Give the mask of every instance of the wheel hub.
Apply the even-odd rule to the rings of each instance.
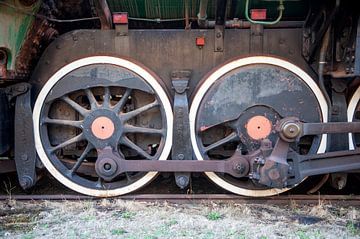
[[[272,127],[271,121],[265,117],[260,115],[258,115],[249,119],[249,120],[245,126],[247,133],[251,138],[255,140],[259,140],[267,138],[270,135]]]
[[[102,149],[107,146],[111,146],[116,147],[123,133],[123,128],[122,123],[118,116],[112,110],[106,109],[96,109],[86,116],[84,120],[83,127],[83,131],[85,136],[88,141],[98,149]]]
[[[91,130],[94,136],[100,139],[104,140],[109,138],[113,135],[115,128],[114,124],[112,120],[105,116],[100,116],[94,120],[91,126]]]

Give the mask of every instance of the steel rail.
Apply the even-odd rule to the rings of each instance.
[[[134,194],[132,195],[127,195],[110,198],[108,198],[109,200],[118,199],[132,201],[157,202],[183,203],[200,202],[209,202],[209,201],[238,203],[247,204],[265,204],[284,205],[294,203],[302,205],[325,203],[334,203],[346,206],[360,206],[360,195],[283,195],[258,198],[248,197],[231,194]],[[40,201],[47,200],[56,201],[69,200],[73,201],[82,200],[101,200],[104,198],[97,198],[78,194],[55,194],[53,195],[0,195],[0,201],[12,200],[27,201]]]

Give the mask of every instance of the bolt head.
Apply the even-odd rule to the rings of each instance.
[[[27,154],[22,154],[21,157],[22,162],[23,161],[27,161],[28,159],[28,158]]]
[[[284,124],[282,128],[282,132],[285,137],[290,139],[294,139],[295,138],[300,134],[301,130],[300,126],[297,123],[293,122],[288,122]]]

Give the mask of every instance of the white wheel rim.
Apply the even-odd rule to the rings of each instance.
[[[360,99],[360,86],[359,86],[353,95],[349,103],[347,110],[347,118],[348,122],[352,122],[355,112],[356,107]],[[355,148],[355,143],[353,140],[353,134],[351,133],[348,134],[349,144],[349,150],[354,150]]]
[[[238,59],[224,65],[218,69],[209,76],[207,78],[197,91],[195,96],[191,105],[189,116],[191,141],[195,156],[199,160],[204,160],[200,152],[196,139],[196,117],[201,101],[211,86],[224,75],[230,71],[243,66],[253,64],[266,64],[281,67],[288,70],[296,75],[305,82],[313,92],[319,104],[322,116],[323,122],[328,122],[328,105],[320,89],[308,74],[298,67],[286,61],[274,57],[256,56],[254,57],[250,57]],[[292,188],[277,189],[253,190],[238,187],[224,180],[213,172],[205,172],[209,179],[219,186],[233,193],[246,196],[259,197],[269,196],[279,194]],[[326,149],[327,134],[322,135],[317,153],[324,153]]]
[[[67,74],[74,70],[84,66],[95,64],[111,64],[125,68],[137,74],[145,80],[155,91],[163,105],[166,117],[167,130],[165,143],[161,154],[158,160],[166,160],[170,152],[172,145],[172,139],[173,115],[171,105],[166,93],[159,83],[148,71],[136,64],[124,59],[107,56],[93,56],[74,61],[58,70],[46,83],[41,90],[36,100],[33,112],[35,146],[39,157],[41,161],[50,173],[60,182],[69,188],[80,193],[92,196],[101,197],[109,197],[121,195],[137,190],[151,181],[157,174],[157,172],[149,172],[133,183],[124,187],[110,190],[98,190],[85,187],[74,182],[69,179],[56,169],[47,156],[41,141],[40,126],[40,113],[46,98],[48,94],[56,83],[60,80]]]

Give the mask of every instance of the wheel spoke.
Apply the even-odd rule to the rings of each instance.
[[[103,107],[108,108],[110,108],[110,100],[111,96],[110,89],[109,87],[104,87],[103,103]]]
[[[83,134],[83,133],[80,134],[60,144],[56,146],[51,149],[51,152],[54,152],[59,149],[63,148],[67,146],[78,142],[85,139],[84,135]]]
[[[126,133],[136,133],[153,134],[158,134],[163,135],[164,133],[164,129],[157,129],[151,128],[139,127],[127,124],[125,124],[123,128],[125,134]]]
[[[46,119],[43,119],[42,123],[49,124],[54,124],[59,125],[70,126],[74,127],[81,128],[83,121],[74,121],[70,120],[56,119],[44,118]]]
[[[236,133],[234,132],[231,133],[231,134],[224,138],[204,148],[204,151],[207,152],[210,150],[211,150],[226,143],[231,141],[237,138],[238,137]]]
[[[125,175],[128,182],[132,182],[134,180],[130,177],[129,172],[125,172]]]
[[[89,143],[88,143],[85,149],[81,155],[77,160],[77,161],[71,169],[70,172],[71,176],[72,175],[76,172],[81,165],[82,163],[85,159],[87,155],[94,147]]]
[[[105,189],[104,182],[104,181],[100,176],[95,184],[95,187],[101,189]]]
[[[61,99],[68,104],[75,110],[80,114],[83,116],[86,116],[89,112],[88,110],[81,106],[73,100],[71,99],[67,96],[63,96]]]
[[[155,158],[146,152],[141,148],[134,143],[129,139],[127,137],[123,137],[120,142],[121,144],[125,145],[130,148],[134,150],[139,154],[146,158],[151,160]]]
[[[132,91],[132,89],[127,88],[125,92],[121,98],[116,104],[113,109],[117,114],[119,114],[121,110],[122,110],[126,103],[126,102],[130,95]]]
[[[96,100],[94,95],[90,89],[85,89],[85,92],[89,101],[91,109],[92,110],[94,110],[99,107],[98,106],[97,100]]]
[[[124,121],[126,121],[142,113],[155,107],[159,105],[159,104],[156,99],[155,101],[149,104],[143,106],[135,110],[131,111],[127,113],[122,114],[121,116]]]

